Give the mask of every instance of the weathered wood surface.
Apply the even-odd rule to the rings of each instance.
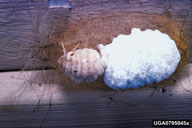
[[[41,126],[45,128],[50,127],[81,127],[104,127],[108,128],[113,127],[136,127],[147,128],[152,127],[152,119],[168,119],[172,120],[177,119],[185,119],[192,120],[192,88],[191,84],[192,72],[192,64],[187,64],[181,73],[176,76],[176,82],[166,83],[166,89],[161,87],[165,85],[158,85],[157,88],[142,88],[134,90],[120,91],[109,91],[95,89],[93,85],[89,87],[83,87],[73,86],[75,87],[59,84],[57,79],[59,75],[57,72],[51,71],[36,71],[14,72],[0,73],[0,127],[2,128],[19,127],[17,128],[26,127],[39,127]],[[46,81],[48,77],[50,81]]]
[[[35,51],[48,40],[46,37],[52,33],[61,31],[65,30],[67,26],[81,20],[87,20],[99,17],[105,14],[121,12],[125,12],[129,13],[133,12],[140,13],[158,14],[167,15],[174,18],[179,22],[183,23],[183,32],[189,33],[187,42],[190,46],[192,44],[191,39],[192,35],[190,34],[192,30],[192,0],[127,0],[73,0],[72,3],[73,8],[72,10],[65,8],[49,8],[48,0],[39,1],[29,0],[13,0],[1,0],[0,3],[0,66],[0,70],[16,70],[24,68],[22,67],[31,68],[41,68],[49,65],[44,62],[39,60],[36,56],[32,54]]]

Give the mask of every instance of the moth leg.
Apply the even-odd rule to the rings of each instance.
[[[79,42],[72,50],[73,52],[74,50],[75,52],[76,48],[77,50],[80,44]]]
[[[63,54],[66,55],[66,52],[63,41],[61,44],[63,50]]]

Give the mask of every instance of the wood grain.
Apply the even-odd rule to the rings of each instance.
[[[34,53],[39,50],[40,47],[49,43],[48,35],[56,32],[60,34],[62,38],[62,32],[68,28],[66,27],[79,21],[88,20],[99,17],[104,16],[104,14],[117,13],[123,12],[126,13],[157,14],[166,15],[172,17],[177,21],[183,23],[182,31],[185,33],[187,42],[191,49],[192,34],[191,36],[192,24],[192,0],[173,0],[169,1],[165,0],[154,0],[156,1],[146,0],[106,0],[100,1],[102,0],[73,0],[72,3],[73,8],[72,10],[65,8],[49,8],[48,1],[46,0],[42,1],[26,0],[25,1],[21,0],[1,0],[0,5],[0,48],[0,70],[19,70],[25,67],[29,69],[36,69],[46,67],[50,67],[47,63],[39,59]]]
[[[137,89],[124,91],[114,91],[106,88],[102,80],[86,85],[77,85],[66,79],[60,81],[61,74],[52,70],[44,71],[8,72],[0,73],[0,128],[21,127],[82,127],[104,127],[108,128],[113,127],[144,127],[149,128],[152,124],[152,119],[192,119],[192,90],[191,86],[192,68],[191,64],[187,64],[174,80],[148,87]],[[168,16],[183,24],[181,31],[185,34],[185,37],[191,52],[192,44],[192,0],[112,0],[72,0],[73,10],[65,8],[49,8],[48,0],[0,0],[0,71],[15,70],[19,70],[24,68],[31,69],[41,69],[47,67],[51,67],[47,63],[39,59],[34,53],[38,51],[42,47],[48,44],[52,39],[46,37],[55,33],[60,33],[60,37],[62,38],[63,31],[67,30],[67,27],[80,21],[85,21],[100,17],[106,14],[121,13],[160,14]]]
[[[94,87],[95,85],[91,84],[87,87],[79,86],[73,86],[69,83],[58,84],[58,77],[60,75],[52,70],[46,71],[33,71],[0,73],[0,127],[4,128],[19,127],[17,128],[26,127],[41,127],[45,128],[66,127],[98,127],[106,128],[115,127],[145,127],[147,128],[152,127],[152,120],[155,119],[173,120],[180,119],[185,119],[192,120],[192,89],[190,80],[192,76],[192,64],[187,64],[178,76],[176,76],[176,82],[167,83],[164,85],[159,85],[154,88],[147,87],[143,88],[124,91],[100,90]],[[46,81],[48,77],[50,81]],[[103,84],[102,86],[107,86]]]

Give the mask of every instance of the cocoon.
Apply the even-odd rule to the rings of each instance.
[[[139,87],[150,84],[154,82],[159,82],[169,77],[176,69],[181,58],[175,42],[166,34],[162,33],[158,30],[152,30],[148,29],[142,32],[139,28],[133,28],[130,35],[120,35],[116,38],[114,38],[111,44],[104,46],[102,44],[98,45],[99,51],[100,49],[101,58],[105,68],[104,79],[105,83],[110,87],[114,89],[139,88]]]

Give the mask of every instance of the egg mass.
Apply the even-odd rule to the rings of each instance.
[[[111,88],[115,89],[138,88],[142,86],[151,84],[154,82],[159,82],[167,78],[174,73],[179,63],[181,57],[176,45],[176,44],[168,35],[157,30],[154,31],[149,29],[142,31],[138,28],[133,28],[130,35],[120,35],[116,38],[114,38],[112,43],[104,46],[102,44],[98,46],[100,50],[102,61],[104,65],[105,69],[104,78],[105,83]]]

